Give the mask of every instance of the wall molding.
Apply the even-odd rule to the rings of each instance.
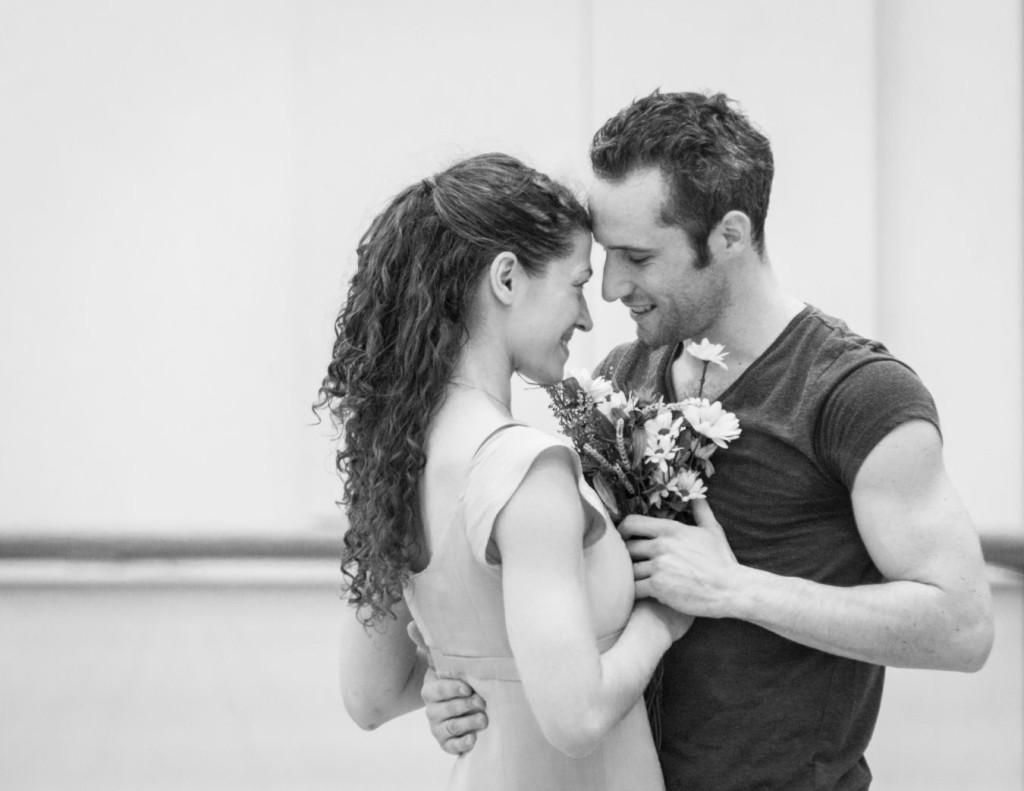
[[[86,535],[67,532],[0,533],[0,560],[133,561],[142,560],[235,559],[338,559],[341,553],[342,533],[332,531],[298,531],[244,534],[219,532],[189,533],[94,533]],[[981,539],[984,556],[989,564],[1024,572],[1024,529],[983,532]]]

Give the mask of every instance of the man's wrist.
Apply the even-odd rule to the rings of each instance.
[[[752,622],[756,622],[766,588],[770,584],[772,575],[768,572],[737,564],[731,576],[729,587],[723,597],[724,612],[721,617],[725,617]]]

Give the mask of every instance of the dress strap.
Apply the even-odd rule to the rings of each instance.
[[[518,426],[526,426],[526,424],[516,421],[515,421],[502,424],[495,428],[489,433],[484,438],[480,443],[474,453],[471,459],[475,459],[484,447],[495,437],[499,434],[510,428]]]

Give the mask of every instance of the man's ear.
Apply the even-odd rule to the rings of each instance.
[[[751,221],[747,214],[738,210],[728,211],[714,230],[713,235],[717,237],[723,252],[734,254],[742,252],[751,247]]]
[[[513,297],[513,283],[519,268],[518,260],[515,254],[504,250],[494,258],[489,269],[489,284],[492,292],[499,302],[506,305],[511,304]]]

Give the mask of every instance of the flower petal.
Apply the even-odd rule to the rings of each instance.
[[[724,346],[720,344],[713,344],[706,337],[699,343],[691,343],[686,349],[687,352],[696,358],[709,363],[713,363],[724,369],[728,368],[724,362],[724,358],[729,353],[724,351]]]

